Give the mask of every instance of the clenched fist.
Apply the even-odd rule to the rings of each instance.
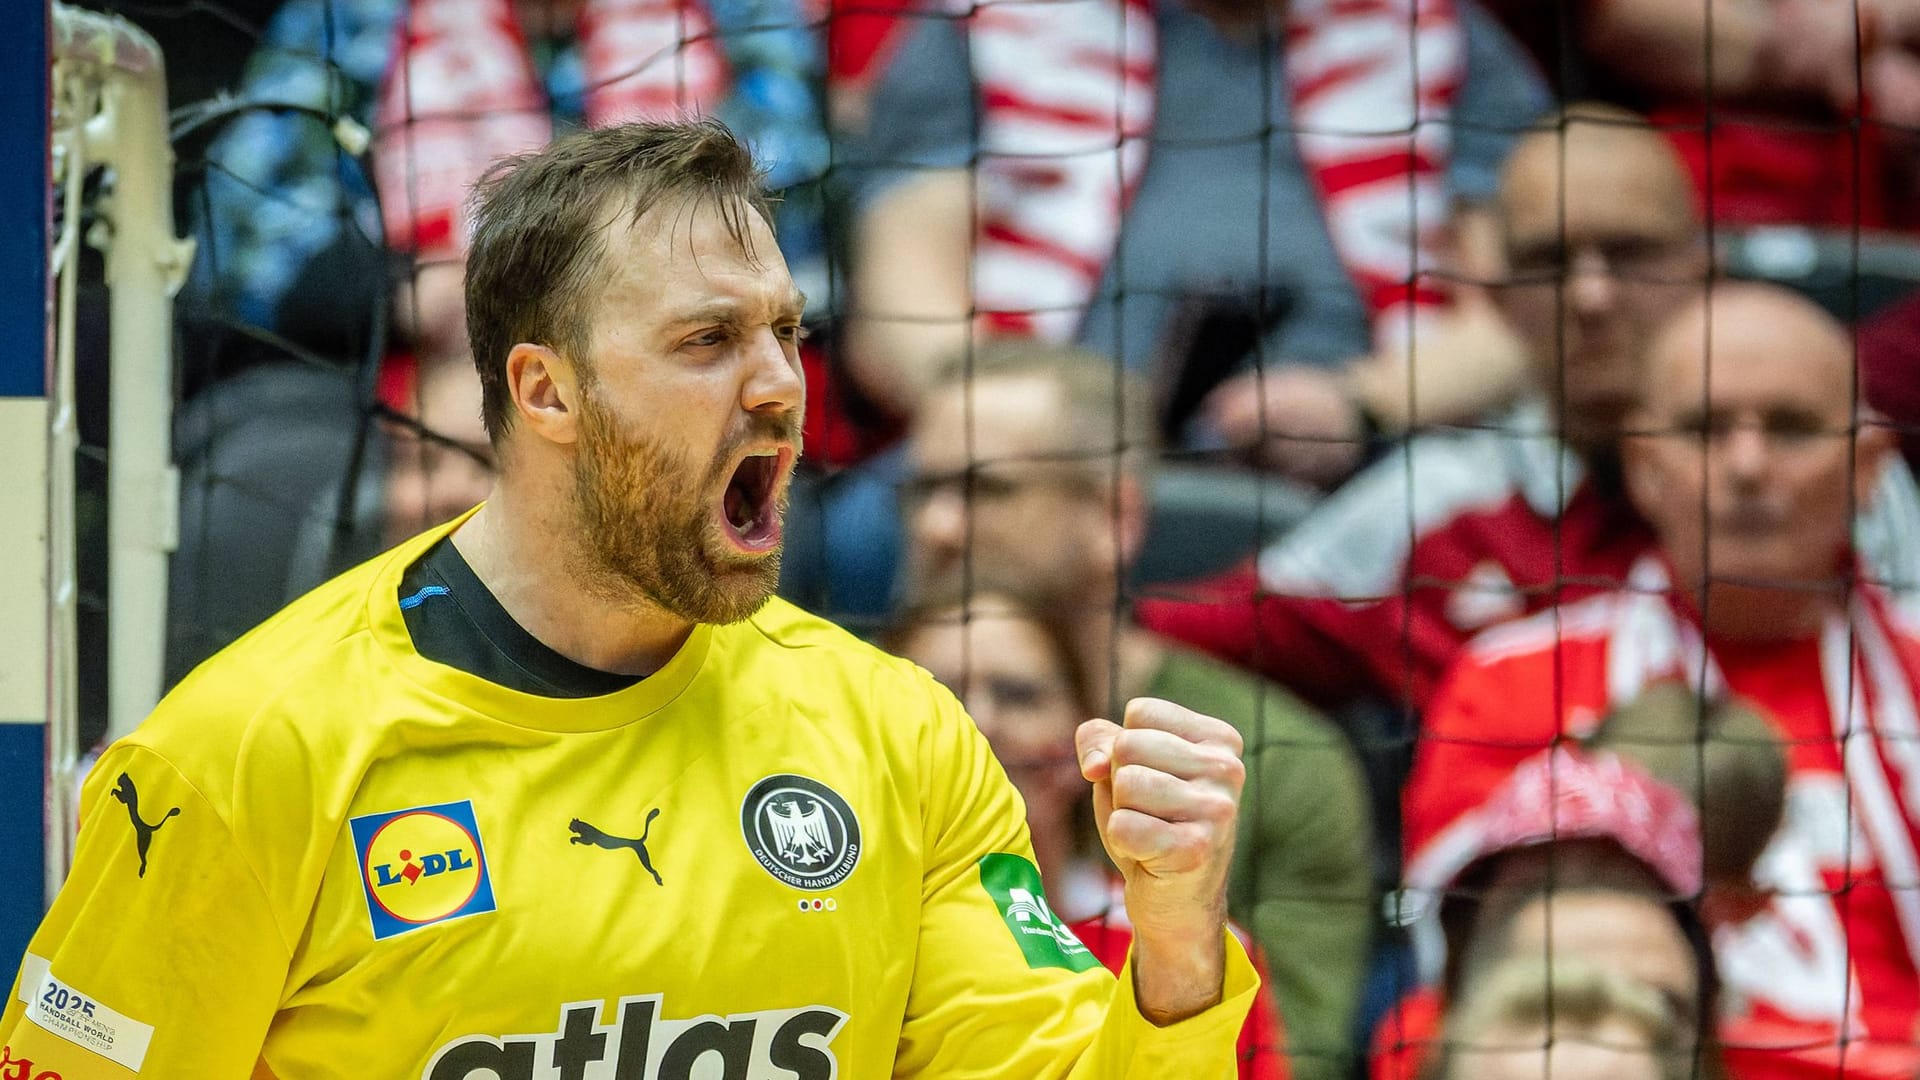
[[[1082,723],[1075,736],[1082,774],[1094,785],[1095,821],[1104,846],[1124,878],[1127,913],[1134,928],[1135,994],[1143,1014],[1156,1023],[1169,1023],[1200,1012],[1219,1000],[1223,976],[1227,878],[1244,775],[1242,738],[1232,726],[1162,699],[1137,698],[1127,704],[1123,727],[1099,718]]]

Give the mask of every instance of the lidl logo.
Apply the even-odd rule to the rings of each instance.
[[[350,823],[375,940],[384,939],[430,924],[496,910],[490,875],[471,800],[354,817]]]

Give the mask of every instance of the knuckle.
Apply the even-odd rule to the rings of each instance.
[[[1219,745],[1230,752],[1234,758],[1238,759],[1244,755],[1245,747],[1245,739],[1238,729],[1223,721],[1216,721],[1218,734],[1217,739]]]
[[[1214,791],[1201,796],[1197,801],[1198,818],[1220,824],[1229,824],[1237,818],[1238,801],[1228,793]]]

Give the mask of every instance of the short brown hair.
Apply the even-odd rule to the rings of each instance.
[[[1026,339],[991,339],[948,359],[937,371],[932,389],[961,388],[990,379],[1035,377],[1051,381],[1061,389],[1065,410],[1059,435],[1063,457],[1084,457],[1090,464],[1108,464],[1116,451],[1137,471],[1157,448],[1151,393],[1139,378],[1125,371],[1118,360],[1077,346]]]
[[[1703,699],[1678,681],[1666,680],[1652,684],[1635,699],[1614,709],[1586,740],[1587,745],[1629,757],[1657,779],[1687,795],[1699,814],[1703,849],[1703,872],[1709,882],[1745,882],[1784,818],[1788,765],[1780,736],[1765,718],[1744,702],[1733,697]]]
[[[467,260],[465,294],[469,341],[483,390],[483,417],[489,437],[497,445],[510,426],[514,405],[505,377],[505,357],[517,343],[543,344],[578,364],[586,364],[594,311],[591,289],[603,261],[605,229],[624,211],[630,224],[669,200],[712,200],[734,239],[747,247],[749,206],[771,225],[771,205],[750,152],[720,120],[704,118],[670,122],[625,124],[565,135],[538,151],[501,159],[476,185],[473,237]]]

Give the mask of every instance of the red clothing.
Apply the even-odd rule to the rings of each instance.
[[[1653,543],[1650,533],[1631,506],[1580,478],[1569,453],[1562,461],[1569,479],[1556,484],[1556,441],[1487,431],[1418,437],[1358,477],[1317,507],[1313,514],[1254,564],[1192,587],[1182,598],[1143,598],[1135,609],[1142,625],[1231,661],[1249,666],[1326,706],[1371,696],[1421,706],[1470,635],[1496,623],[1618,586],[1628,566]],[[1544,427],[1544,412],[1524,422],[1535,431]]]
[[[1290,1072],[1285,1045],[1285,1035],[1279,1011],[1273,998],[1264,960],[1249,935],[1237,925],[1232,928],[1246,949],[1263,981],[1236,1046],[1240,1080],[1288,1080]],[[1118,974],[1125,963],[1133,938],[1121,891],[1116,887],[1110,891],[1109,908],[1105,913],[1071,924],[1070,929],[1108,968]]]
[[[1920,665],[1920,641],[1887,618],[1872,624],[1888,643],[1883,671],[1898,671],[1898,693],[1862,673],[1870,646],[1850,639],[1848,624],[1837,623],[1820,638],[1768,647],[1707,646],[1711,676],[1760,709],[1790,742],[1787,810],[1781,830],[1756,869],[1756,881],[1776,894],[1771,906],[1749,922],[1716,929],[1715,942],[1725,993],[1721,1035],[1736,1075],[1780,1077],[1912,1075],[1920,1060],[1914,1041],[1920,1014],[1920,979],[1885,868],[1911,864],[1920,843],[1920,823],[1907,792],[1920,790],[1912,737],[1894,734],[1910,723]],[[1476,639],[1432,699],[1403,806],[1410,881],[1470,842],[1480,802],[1514,766],[1563,735],[1589,732],[1619,695],[1645,684],[1623,671],[1647,658],[1643,597],[1606,594],[1489,632]],[[1845,761],[1830,702],[1851,691],[1868,700],[1855,708]],[[1835,688],[1827,663],[1852,664],[1846,688]],[[1681,671],[1696,666],[1689,660],[1668,658]]]
[[[1142,626],[1255,670],[1326,707],[1369,698],[1404,703],[1420,711],[1467,640],[1483,629],[1619,586],[1629,565],[1655,545],[1652,533],[1628,502],[1585,476],[1581,463],[1553,435],[1544,407],[1523,406],[1498,425],[1479,431],[1417,434],[1316,506],[1310,516],[1249,564],[1220,577],[1140,598],[1135,611]],[[1887,470],[1855,520],[1861,559],[1869,581],[1911,583],[1920,542],[1920,506],[1912,477],[1902,462]],[[1908,614],[1920,619],[1920,608],[1903,599]]]
[[[1430,1055],[1439,1045],[1444,1015],[1444,1004],[1438,989],[1430,985],[1414,989],[1402,998],[1383,1016],[1374,1030],[1368,1056],[1368,1075],[1371,1080],[1420,1080]]]
[[[1877,123],[1862,123],[1857,140],[1850,119],[1830,115],[1743,115],[1722,105],[1715,110],[1710,137],[1705,110],[1697,106],[1670,106],[1652,110],[1651,121],[1663,130],[1692,177],[1706,218],[1717,225],[1800,225],[1850,228],[1889,228],[1913,223],[1894,220],[1894,212],[1906,202],[1887,165],[1884,137]],[[1855,184],[1856,140],[1860,182]]]
[[[1860,325],[1856,338],[1862,391],[1870,405],[1888,419],[1898,437],[1902,454],[1911,467],[1920,467],[1920,293],[1883,308]]]

